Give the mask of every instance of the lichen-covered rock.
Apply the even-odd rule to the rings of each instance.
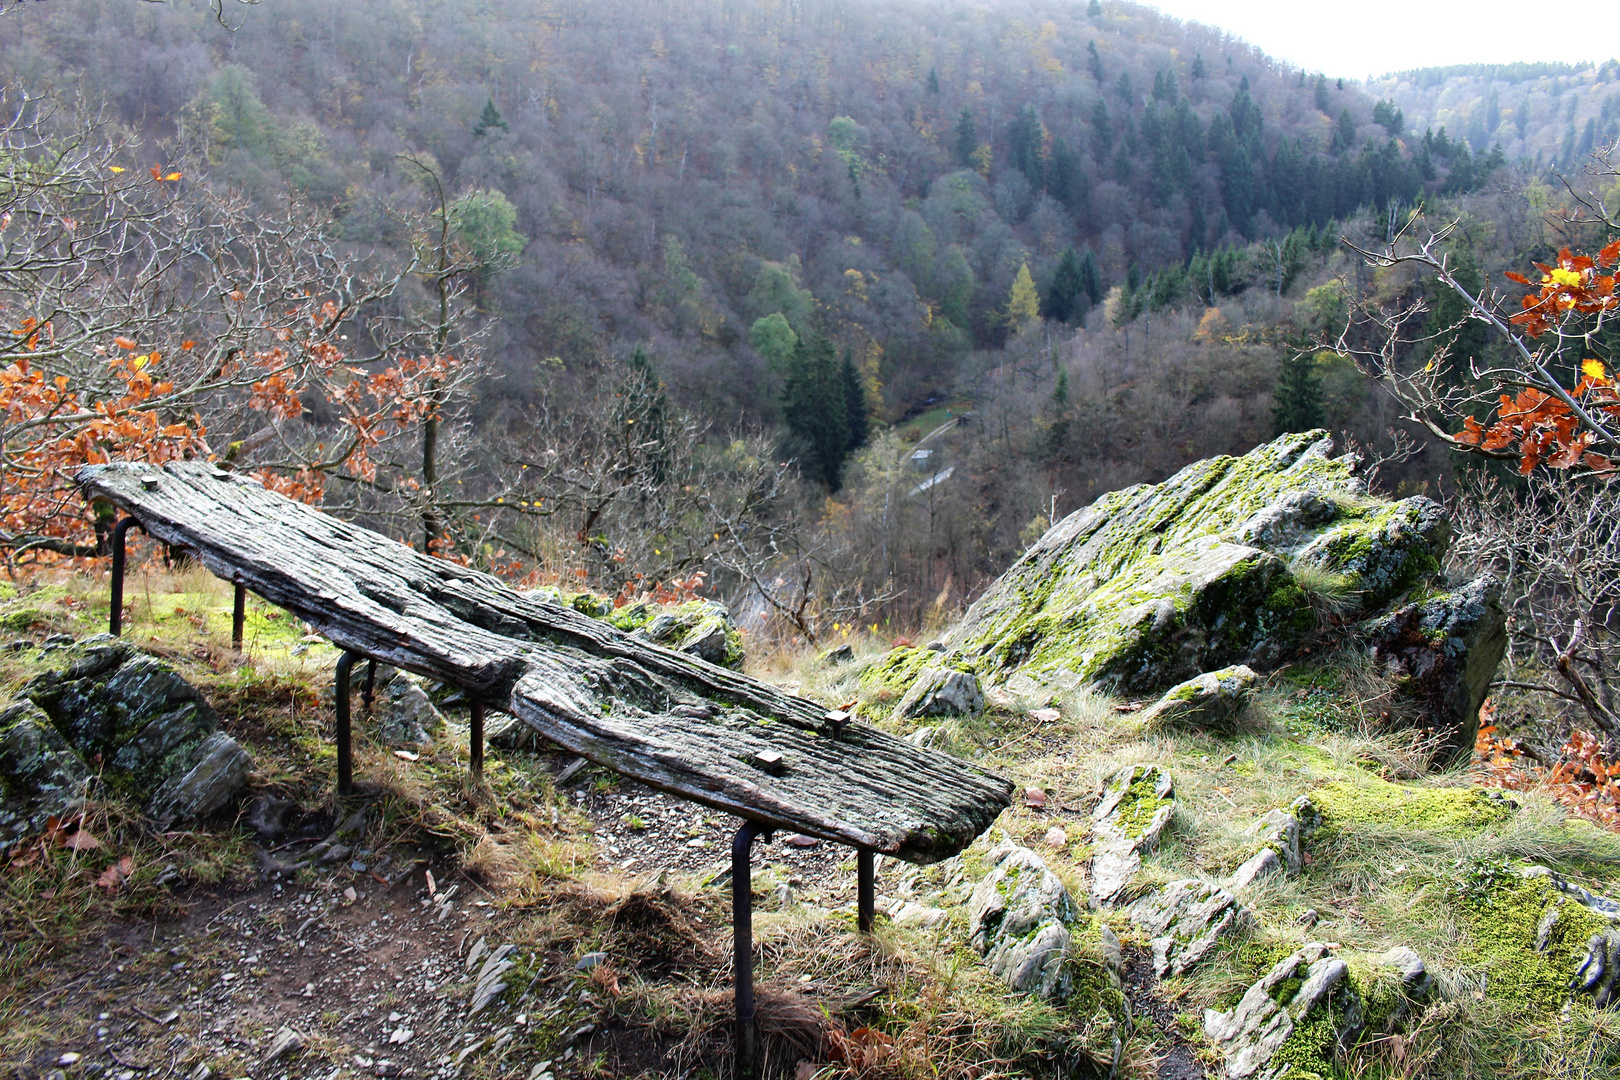
[[[27,699],[12,702],[0,711],[0,840],[6,843],[42,831],[50,817],[62,818],[82,802],[93,780],[93,774],[84,761],[69,745],[44,712]]]
[[[97,782],[112,792],[141,803],[170,821],[215,811],[241,790],[247,769],[246,752],[227,738],[228,747],[212,739],[219,719],[202,695],[166,664],[125,642],[103,635],[53,651],[54,668],[33,677],[0,713],[0,839],[11,840],[37,830],[50,815],[60,815],[78,803]]]
[[[933,667],[924,671],[896,707],[893,714],[895,719],[953,716],[977,716],[983,711],[985,702],[977,677],[971,673],[940,667]]]
[[[386,684],[381,695],[377,736],[384,745],[398,747],[427,745],[431,743],[433,735],[444,728],[444,718],[418,683],[404,672],[396,672]]]
[[[655,643],[718,665],[740,670],[745,659],[742,636],[726,605],[710,600],[694,600],[668,608],[645,600],[614,607],[614,599],[587,592],[571,593],[545,586],[527,595],[560,604]]]
[[[1169,774],[1156,766],[1133,765],[1120,770],[1106,783],[1103,797],[1092,813],[1092,832],[1095,843],[1090,869],[1090,899],[1093,906],[1111,904],[1123,893],[1140,868],[1142,855],[1153,850],[1174,812],[1174,785]]]
[[[1363,631],[1377,663],[1401,680],[1404,690],[1425,705],[1428,724],[1441,742],[1440,758],[1451,762],[1471,752],[1477,738],[1479,713],[1506,648],[1505,616],[1500,604],[1500,586],[1494,578],[1482,577],[1455,591],[1437,595],[1407,605],[1374,622]]]
[[[1082,916],[1063,884],[1035,852],[1006,840],[989,853],[990,872],[979,882],[969,902],[970,941],[989,966],[1014,992],[1032,994],[1048,1001],[1063,1001],[1073,989],[1073,972],[1067,962],[1071,928]]]
[[[979,599],[946,640],[948,662],[975,671],[989,688],[1031,681],[1064,690],[1087,684],[1122,692],[1154,691],[1205,672],[1240,663],[1263,669],[1283,661],[1320,625],[1322,608],[1344,621],[1365,617],[1409,589],[1435,581],[1450,532],[1440,507],[1421,496],[1394,503],[1369,497],[1353,457],[1331,458],[1332,442],[1321,432],[1283,436],[1239,458],[1222,457],[1194,463],[1159,485],[1143,485],[1111,493],[1058,523]]]
[[[1228,725],[1245,711],[1259,676],[1247,666],[1237,665],[1196,676],[1173,687],[1143,713],[1142,722],[1148,725],[1184,724],[1202,727],[1220,727]]]
[[[1263,879],[1284,872],[1282,863],[1275,851],[1269,848],[1261,848],[1234,871],[1228,883],[1228,888],[1235,892],[1243,891]]]
[[[1253,915],[1228,890],[1193,879],[1174,882],[1132,905],[1130,915],[1132,922],[1149,937],[1155,972],[1159,978],[1181,975],[1206,958],[1223,937],[1254,922]]]
[[[214,731],[193,752],[193,762],[187,770],[172,777],[161,786],[150,800],[147,811],[150,816],[165,826],[177,820],[194,820],[204,818],[223,808],[240,794],[246,786],[251,757],[232,737],[221,731]]]
[[[1006,840],[988,853],[989,873],[980,882],[969,901],[970,942],[1014,992],[1034,995],[1061,1007],[1072,1022],[1068,1053],[1079,1050],[1086,1060],[1063,1075],[1111,1075],[1131,1029],[1130,1012],[1119,977],[1123,954],[1118,940],[1109,929],[1079,909],[1063,885],[1035,852]]]
[[[1236,1080],[1258,1075],[1279,1076],[1270,1067],[1274,1058],[1307,1056],[1282,1053],[1295,1035],[1314,1027],[1315,1045],[1294,1047],[1319,1059],[1332,1050],[1351,1045],[1364,1027],[1361,1000],[1350,982],[1348,966],[1319,943],[1311,943],[1276,964],[1263,978],[1250,987],[1230,1013],[1207,1009],[1204,1014],[1204,1033],[1222,1057],[1225,1077]],[[1302,1073],[1301,1061],[1278,1061]]]

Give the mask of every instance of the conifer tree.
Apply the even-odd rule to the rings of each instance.
[[[1043,309],[1049,318],[1066,323],[1072,323],[1083,317],[1091,302],[1082,279],[1080,261],[1072,247],[1065,250],[1059,261],[1047,290]]]
[[[1088,54],[1087,65],[1088,71],[1100,86],[1105,79],[1099,54],[1093,39],[1088,42],[1087,50]]]
[[[479,119],[472,132],[475,137],[480,137],[488,134],[496,130],[509,131],[509,123],[504,120],[494,103],[492,98],[487,98]]]
[[[1322,385],[1314,356],[1307,354],[1299,354],[1283,361],[1274,393],[1274,428],[1277,435],[1309,431],[1324,425],[1325,419]]]
[[[847,419],[847,439],[843,454],[845,458],[867,443],[870,433],[870,409],[865,386],[851,351],[846,348],[843,357],[840,374]]]
[[[940,85],[937,73],[937,69],[930,69],[927,81],[926,88],[928,93],[936,95],[940,93]]]
[[[955,130],[955,154],[958,162],[965,167],[973,167],[975,154],[979,145],[971,109],[964,107],[961,112]]]
[[[1011,331],[1016,333],[1027,325],[1040,319],[1039,297],[1027,263],[1022,263],[1011,288],[1007,308],[1007,322]]]
[[[1080,263],[1079,271],[1081,283],[1086,295],[1093,306],[1100,303],[1105,291],[1096,258],[1094,252],[1088,247]]]
[[[1090,0],[1088,8],[1088,17],[1092,19],[1099,18],[1102,14],[1102,9],[1099,0]]]
[[[784,380],[782,395],[782,410],[785,430],[781,448],[784,456],[798,462],[803,476],[835,493],[841,487],[842,467],[848,447],[850,428],[843,381],[835,349],[826,336],[818,332],[799,343]]]

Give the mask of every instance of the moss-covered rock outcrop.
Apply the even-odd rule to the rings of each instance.
[[[1283,436],[1240,457],[1220,457],[1194,463],[1162,483],[1114,491],[1058,523],[979,599],[948,637],[939,663],[976,673],[984,684],[1023,694],[1088,685],[1119,693],[1152,693],[1207,672],[1242,663],[1263,672],[1294,656],[1302,646],[1323,636],[1354,637],[1355,628],[1404,600],[1420,609],[1383,636],[1404,643],[1414,625],[1439,659],[1402,655],[1424,688],[1421,699],[1451,747],[1471,745],[1477,708],[1500,656],[1502,614],[1489,581],[1446,595],[1439,570],[1451,531],[1441,507],[1421,495],[1396,502],[1369,496],[1353,456],[1332,457],[1332,441],[1321,431]]]

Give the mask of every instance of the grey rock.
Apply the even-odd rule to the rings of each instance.
[[[377,736],[380,741],[391,747],[425,746],[431,744],[433,734],[443,730],[445,721],[424,690],[406,673],[398,672],[385,685],[379,701],[380,712]]]
[[[1140,868],[1142,855],[1153,851],[1174,812],[1174,785],[1169,774],[1156,766],[1133,765],[1120,770],[1105,785],[1104,794],[1091,816],[1094,848],[1090,871],[1090,899],[1093,906],[1112,904],[1132,881]]]
[[[1381,965],[1393,973],[1399,980],[1405,995],[1414,999],[1421,999],[1427,996],[1434,984],[1434,980],[1420,956],[1408,946],[1398,946],[1388,951],[1382,958]]]
[[[91,777],[96,774],[164,815],[191,816],[216,810],[236,792],[234,753],[217,741],[203,746],[218,727],[218,718],[201,694],[165,663],[116,638],[101,634],[76,643],[70,640],[50,655],[51,666],[22,687],[19,697],[0,710],[0,843],[36,829],[50,814],[60,814],[80,800]]]
[[[1479,713],[1506,648],[1505,615],[1500,603],[1500,584],[1487,575],[1451,592],[1407,605],[1361,628],[1375,663],[1399,680],[1404,692],[1422,704],[1428,726],[1441,741],[1440,759],[1458,761],[1472,753],[1477,735]]]
[[[1233,873],[1228,886],[1233,891],[1245,890],[1263,878],[1283,872],[1283,866],[1275,851],[1270,848],[1261,848]]]
[[[189,757],[195,762],[184,773],[170,779],[154,794],[148,806],[148,814],[165,825],[184,820],[198,820],[209,816],[234,801],[245,788],[253,759],[230,735],[217,731],[207,737]]]
[[[931,667],[915,681],[896,707],[893,714],[894,719],[951,716],[976,716],[983,712],[985,700],[976,675],[946,667]]]
[[[1298,1025],[1323,1012],[1333,1015],[1341,1047],[1352,1043],[1363,1027],[1361,1002],[1348,981],[1348,966],[1319,943],[1311,943],[1278,963],[1259,981],[1249,987],[1233,1010],[1225,1013],[1206,1008],[1203,1019],[1204,1034],[1223,1059],[1226,1077],[1236,1080],[1258,1075],[1273,1076],[1267,1066]]]
[[[608,953],[600,951],[593,951],[583,955],[576,964],[576,971],[589,971],[607,961]]]
[[[1161,979],[1182,974],[1204,960],[1221,940],[1235,930],[1253,926],[1254,916],[1227,890],[1205,882],[1189,879],[1175,882],[1135,903],[1130,910],[1131,921],[1149,937],[1156,975]]]
[[[266,1064],[274,1063],[303,1049],[306,1040],[302,1034],[288,1026],[282,1026],[272,1040],[271,1044],[265,1055],[264,1060]]]
[[[820,659],[824,666],[832,667],[853,662],[855,656],[853,646],[845,643],[823,653]]]
[[[1168,691],[1153,705],[1143,712],[1141,719],[1147,725],[1184,724],[1207,728],[1225,727],[1241,716],[1246,709],[1259,676],[1246,665],[1235,665],[1215,671],[1201,674],[1179,684]]]
[[[1309,816],[1309,805],[1306,801],[1294,812],[1278,809],[1270,811],[1255,822],[1248,831],[1280,856],[1289,873],[1298,873],[1302,863],[1300,845],[1302,826],[1299,814],[1303,813]]]
[[[1035,852],[1006,840],[989,853],[990,872],[978,884],[969,901],[970,942],[990,967],[1014,992],[1031,994],[1048,1001],[1064,1001],[1073,990],[1073,974],[1067,966],[1071,927],[1081,915],[1065,887]]]
[[[7,705],[0,713],[0,823],[0,840],[11,841],[42,831],[49,817],[63,818],[84,801],[93,783],[93,773],[53,724],[49,716],[25,698]]]
[[[945,641],[948,655],[977,672],[987,692],[998,702],[1004,689],[1013,700],[1089,686],[1117,693],[1154,694],[1206,672],[1241,665],[1260,672],[1286,661],[1323,630],[1352,641],[1359,623],[1371,619],[1408,594],[1441,583],[1439,566],[1451,535],[1442,507],[1422,496],[1391,503],[1369,495],[1354,455],[1335,458],[1324,431],[1281,436],[1239,458],[1219,457],[1191,464],[1163,483],[1113,491],[1059,522],[976,601]],[[1473,675],[1494,667],[1496,657],[1490,633],[1458,634],[1478,655],[1456,661],[1470,669],[1469,688],[1483,685]]]

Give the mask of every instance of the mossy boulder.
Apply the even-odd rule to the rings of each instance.
[[[1245,665],[1235,665],[1217,671],[1201,674],[1179,684],[1168,691],[1142,715],[1142,722],[1148,726],[1171,725],[1188,725],[1206,728],[1228,726],[1239,718],[1247,708],[1253,689],[1260,677]]]
[[[560,604],[607,623],[620,630],[717,665],[740,670],[745,659],[742,635],[726,606],[713,600],[694,600],[678,605],[665,606],[648,601],[639,601],[615,607],[613,599],[588,592],[570,593],[549,587],[533,591],[530,596]]]
[[[125,642],[103,635],[47,654],[51,667],[26,683],[17,698],[0,712],[0,837],[14,839],[38,828],[47,816],[63,813],[99,784],[112,794],[146,804],[149,812],[166,822],[213,812],[241,790],[249,763],[245,752],[227,736],[217,733],[219,718],[200,693],[166,663]]]
[[[1117,1064],[1122,1046],[1131,1029],[1130,1011],[1120,979],[1122,956],[1118,938],[1095,917],[1081,909],[1038,854],[1007,839],[992,849],[986,859],[990,870],[975,889],[969,902],[970,941],[991,969],[1016,993],[1034,996],[1060,1007],[1073,1023],[1076,1046],[1090,1068],[1077,1068],[1071,1075],[1092,1075],[1095,1066]]]
[[[1354,457],[1331,457],[1332,441],[1322,431],[1284,436],[1241,457],[1217,457],[1189,465],[1167,481],[1115,491],[1059,522],[977,601],[946,640],[947,648],[994,686],[1019,676],[1064,687],[1088,683],[1119,692],[1146,693],[1235,663],[1267,668],[1290,656],[1329,612],[1342,619],[1370,614],[1394,597],[1435,580],[1450,531],[1440,507],[1420,496],[1393,503],[1368,496]]]

